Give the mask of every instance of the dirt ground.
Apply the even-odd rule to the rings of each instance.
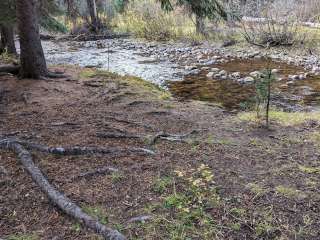
[[[20,80],[13,76],[0,76],[0,135],[15,137],[51,146],[88,146],[129,148],[142,147],[153,149],[157,154],[145,156],[132,154],[120,155],[99,155],[59,157],[33,152],[34,160],[52,184],[91,214],[104,223],[122,232],[130,239],[300,239],[320,239],[320,153],[318,145],[310,140],[310,133],[319,131],[320,125],[317,121],[308,121],[292,126],[284,126],[272,121],[272,130],[267,130],[254,123],[240,121],[235,113],[230,113],[213,104],[196,101],[180,102],[171,98],[164,92],[138,79],[65,66],[58,67],[71,77],[47,81]],[[52,205],[23,169],[14,154],[0,150],[0,239],[48,239],[52,240],[75,239],[100,239],[96,235],[65,215]],[[200,208],[212,219],[212,223],[190,223],[186,228],[176,229],[177,225],[183,222],[182,218],[175,218],[175,210],[161,207],[171,194],[182,193],[187,187],[176,180],[173,185],[164,181],[165,177],[175,179],[175,170],[186,174],[202,165],[207,166],[213,174],[215,190],[220,202],[209,208]],[[161,131],[172,134],[185,134],[197,129],[183,142],[161,140],[149,147],[148,140]],[[74,179],[78,175],[106,166],[118,168],[119,174],[102,174]],[[137,139],[107,139],[99,137],[99,133],[123,133],[144,136]],[[129,223],[130,219],[140,216],[152,216],[151,220]],[[202,234],[201,229],[208,225],[210,234]]]

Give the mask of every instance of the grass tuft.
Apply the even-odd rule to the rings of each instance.
[[[320,112],[287,112],[272,110],[274,111],[270,111],[270,120],[274,121],[284,126],[292,126],[302,124],[307,121],[313,120],[318,121],[320,121]],[[242,112],[237,115],[237,117],[242,121],[255,122],[259,122],[259,120],[254,112]]]

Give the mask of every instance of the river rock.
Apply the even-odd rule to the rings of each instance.
[[[251,72],[250,75],[249,73],[250,77],[256,78],[261,76],[261,72],[257,71],[253,71],[255,72]]]
[[[247,77],[246,77],[242,79],[240,79],[240,82],[243,83],[250,83],[254,82],[254,78],[249,76]]]
[[[235,72],[230,75],[232,78],[238,79],[241,78],[241,73],[239,72]]]
[[[299,80],[299,75],[288,75],[288,79],[291,80]]]
[[[201,72],[200,71],[199,69],[195,69],[191,70],[188,74],[189,75],[197,75]]]
[[[197,66],[185,66],[185,70],[190,71],[197,69]]]
[[[314,66],[313,65],[312,70],[313,73],[320,72],[320,67],[318,66]]]
[[[223,70],[222,70],[218,73],[222,76],[223,76],[227,75],[227,71]]]
[[[209,72],[206,76],[207,78],[212,79],[214,77],[215,73],[213,72]]]
[[[272,69],[271,72],[272,74],[276,74],[279,73],[279,69]]]
[[[200,69],[206,71],[210,70],[210,67],[203,67]]]
[[[214,72],[216,73],[220,71],[220,69],[218,68],[210,68],[212,69],[209,71]]]
[[[212,65],[216,63],[216,60],[208,60],[210,61],[206,61],[205,60],[204,65]]]
[[[299,80],[305,80],[306,79],[306,75],[304,74],[299,74]]]

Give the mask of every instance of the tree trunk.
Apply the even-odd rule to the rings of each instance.
[[[2,25],[0,26],[1,32],[1,45],[3,50],[1,51],[6,51],[10,54],[17,54],[15,45],[14,34],[13,26],[9,25],[6,26]]]
[[[96,0],[87,0],[87,4],[91,20],[91,23],[94,31],[97,32],[99,28],[99,20],[97,14]]]
[[[204,35],[206,34],[205,29],[204,19],[202,17],[198,16],[196,16],[196,32],[199,34]]]
[[[21,70],[21,77],[26,78],[33,78],[38,79],[42,76],[48,76],[48,71],[44,54],[41,43],[36,9],[37,0],[16,0],[17,19],[17,23],[19,32],[21,54],[20,52]]]

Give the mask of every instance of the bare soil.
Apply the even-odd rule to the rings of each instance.
[[[57,157],[34,152],[34,159],[52,184],[62,191],[75,202],[87,209],[100,209],[107,218],[106,224],[119,229],[130,239],[168,239],[166,233],[160,231],[152,237],[141,224],[128,227],[128,221],[133,217],[145,215],[147,206],[162,201],[162,196],[153,190],[154,180],[160,177],[172,175],[174,170],[197,168],[201,164],[206,164],[212,169],[219,194],[224,203],[209,211],[218,226],[226,226],[219,229],[216,239],[320,239],[320,170],[320,151],[316,144],[310,141],[309,134],[314,131],[319,131],[319,123],[309,121],[297,126],[284,127],[274,122],[270,131],[251,123],[239,121],[236,115],[228,112],[213,104],[195,101],[182,101],[162,98],[163,92],[134,79],[105,74],[87,77],[80,68],[62,67],[58,70],[65,70],[70,77],[53,81],[22,80],[12,76],[0,76],[0,135],[12,136],[52,146],[65,146],[134,147],[148,147],[148,139],[161,131],[173,134],[182,134],[197,130],[186,142],[159,141],[152,147],[157,153],[153,156],[101,156],[95,155],[87,156]],[[13,239],[13,236],[21,234],[50,240],[69,239],[99,239],[97,235],[78,225],[74,220],[67,217],[51,204],[19,164],[14,154],[0,150],[0,238]],[[75,176],[106,166],[118,168],[122,176],[103,174],[72,180]],[[96,133],[111,133],[142,134],[146,139],[101,139]],[[244,210],[245,214],[237,215],[231,214],[235,208]],[[230,228],[230,223],[239,222],[239,228]],[[187,237],[171,239],[200,239]]]

